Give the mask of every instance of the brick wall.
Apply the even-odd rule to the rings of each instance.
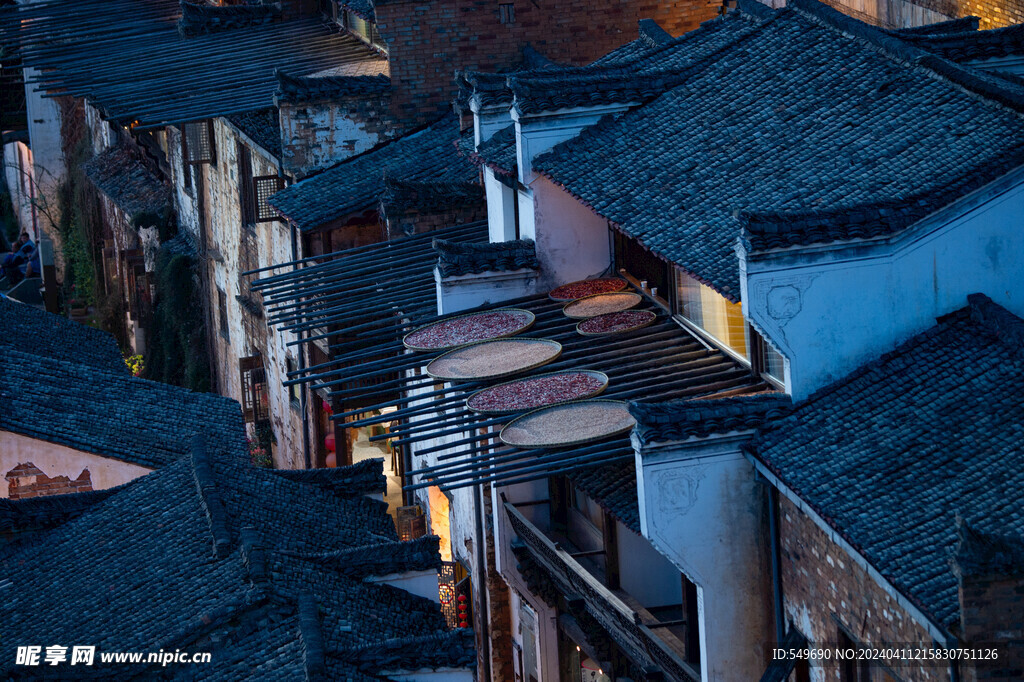
[[[568,0],[556,3],[536,3],[531,0],[509,0],[514,7],[515,23],[501,24],[498,0],[394,0],[377,4],[375,11],[378,25],[389,46],[394,114],[403,120],[417,122],[432,120],[444,109],[454,93],[453,76],[455,69],[495,70],[519,62],[523,47],[528,43],[550,59],[561,62],[579,64],[586,63],[637,37],[637,20],[651,17],[673,35],[679,35],[718,15],[721,2],[717,0]]]
[[[814,522],[787,499],[780,497],[780,530],[782,586],[786,616],[807,636],[811,646],[836,646],[839,630],[836,620],[862,645],[904,644],[917,643],[924,647],[932,647],[932,637],[864,570],[852,561],[843,549],[833,542]],[[949,680],[948,668],[935,666],[927,667],[900,667],[896,672],[901,680]],[[833,666],[813,669],[820,674],[818,680],[839,680],[839,668]]]
[[[967,646],[988,647],[995,646],[1000,656],[995,660],[979,660],[972,666],[965,666],[963,678],[966,682],[1007,682],[1024,679],[1024,575],[1009,576],[999,575],[974,575],[963,578],[960,588],[960,598],[962,613],[962,636]]]
[[[6,473],[5,477],[8,483],[8,496],[10,500],[15,500],[80,492],[93,491],[90,471],[86,468],[73,480],[68,476],[59,475],[52,478],[48,476],[31,462],[25,462],[18,465]]]

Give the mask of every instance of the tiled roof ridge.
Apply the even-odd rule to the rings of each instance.
[[[695,400],[691,399],[649,403],[634,400],[629,403],[629,410],[637,422],[635,433],[642,443],[681,440],[691,437],[701,437],[741,429],[752,429],[761,426],[766,420],[788,414],[792,406],[791,398],[783,393],[770,393],[714,399]]]
[[[641,40],[650,47],[655,47],[664,43],[672,39],[672,36],[654,20],[649,18],[638,20],[638,33]]]
[[[439,538],[433,534],[410,541],[400,541],[381,537],[379,542],[331,552],[313,553],[288,552],[285,554],[313,563],[349,577],[357,579],[426,570],[436,569],[440,567]]]
[[[960,32],[945,32],[933,34],[924,33],[900,36],[906,41],[957,62],[1005,56],[1024,52],[1024,25],[1016,24],[1009,26],[981,31],[967,29]]]
[[[641,55],[636,55],[611,66],[597,63],[581,66],[566,66],[560,65],[521,72],[493,73],[468,70],[457,72],[457,79],[467,84],[484,104],[511,103],[518,88],[526,94],[530,87],[557,85],[560,79],[572,78],[575,83],[586,82],[610,85],[624,83],[635,89],[636,73],[634,67],[638,61],[655,61],[661,53],[675,51],[687,43],[701,39],[710,31],[717,31],[728,22],[746,20],[760,24],[772,20],[786,10],[775,11],[765,7],[755,0],[744,0],[739,12],[703,22],[698,28],[673,38],[658,42]],[[652,72],[662,77],[664,83],[674,72],[671,68]],[[712,56],[703,62],[712,60]]]
[[[279,68],[274,71],[278,81],[278,88],[274,96],[278,102],[301,103],[345,97],[369,95],[387,92],[391,87],[391,79],[386,74],[350,76],[297,76],[289,74]]]
[[[227,513],[216,483],[204,436],[198,435],[193,438],[191,458],[193,475],[202,507],[208,521],[212,537],[213,553],[218,558],[225,558],[231,550],[231,538],[227,523]]]
[[[276,4],[218,6],[186,0],[180,0],[181,14],[177,24],[179,33],[183,36],[188,37],[227,29],[258,25],[273,21],[281,16],[281,6]]]
[[[957,34],[968,32],[978,31],[980,27],[980,18],[976,16],[967,16],[965,17],[913,27],[887,30],[885,32],[905,39],[921,36],[927,36]]]
[[[633,62],[625,61],[614,66],[582,67],[572,70],[518,74],[510,74],[507,79],[507,89],[513,94],[516,107],[522,114],[565,106],[582,106],[612,102],[649,101],[684,83],[693,75],[702,71],[717,60],[721,54],[756,36],[758,32],[754,31],[730,41],[682,68],[669,67],[654,69],[638,77]],[[702,38],[707,31],[721,30],[727,21],[750,20],[761,26],[768,24],[789,10],[769,10],[770,15],[760,15],[747,12],[739,12],[705,22],[699,28],[664,43],[643,55],[642,60],[650,61],[662,52],[678,50],[684,43]],[[575,88],[589,86],[581,97],[589,102],[578,103],[581,96],[569,97],[560,92],[566,78],[571,78]],[[554,92],[554,96],[535,105],[530,101],[537,93]]]
[[[476,243],[458,242],[441,239],[434,239],[431,246],[438,255],[438,269],[442,277],[448,277],[492,271],[507,271],[527,268],[535,270],[540,268],[534,241],[530,239],[521,239],[502,242]]]
[[[958,539],[956,547],[951,550],[949,561],[951,569],[958,578],[981,576],[1009,576],[1024,575],[1024,537],[989,533],[983,532],[975,528],[958,513],[955,520]]]
[[[259,584],[268,580],[267,563],[267,550],[255,527],[247,526],[240,529],[240,540],[241,556],[250,580],[254,583]]]
[[[135,482],[131,481],[111,488],[60,495],[54,495],[16,500],[6,498],[0,499],[0,535],[28,530],[38,530],[55,526],[75,518],[97,504]]]
[[[816,211],[798,211],[780,212],[739,210],[735,214],[741,225],[741,235],[754,251],[854,239],[871,239],[886,236],[902,230],[995,180],[1024,161],[1020,156],[1007,155],[998,163],[987,163],[939,187],[929,187],[904,198],[866,204],[853,205]]]
[[[386,479],[383,473],[383,458],[370,458],[348,466],[332,468],[287,470],[288,469],[275,469],[268,471],[272,475],[301,484],[314,485],[344,498],[384,492],[386,487]]]
[[[326,671],[324,642],[319,613],[319,606],[315,597],[309,593],[299,594],[298,607],[299,632],[303,650],[307,680],[313,680],[322,679]]]
[[[473,630],[469,628],[460,628],[446,632],[384,640],[356,648],[346,649],[330,652],[331,657],[353,664],[365,672],[387,672],[403,670],[418,670],[426,668],[476,668],[475,643]]]
[[[881,54],[907,66],[923,68],[966,92],[979,96],[985,101],[1001,105],[1018,113],[1024,113],[1024,90],[1003,80],[988,76],[977,70],[964,67],[925,50],[906,40],[848,16],[816,0],[790,0],[785,11],[791,10],[810,20],[852,37],[878,50]]]

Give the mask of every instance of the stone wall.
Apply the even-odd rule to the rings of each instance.
[[[291,234],[286,223],[276,221],[256,223],[252,228],[242,226],[236,141],[239,136],[224,119],[214,119],[216,162],[201,167],[205,176],[206,212],[208,225],[207,248],[212,250],[208,265],[209,281],[206,289],[210,296],[211,351],[217,371],[216,386],[219,394],[241,401],[242,395],[238,358],[253,355],[257,349],[263,351],[272,429],[277,443],[273,450],[275,465],[280,468],[298,468],[303,466],[302,413],[292,405],[288,390],[283,385],[288,357],[295,357],[296,350],[286,345],[296,337],[292,334],[268,329],[263,317],[257,326],[259,338],[247,338],[243,317],[243,308],[237,296],[251,296],[248,284],[252,277],[241,278],[241,241],[252,233],[256,246],[254,257],[258,268],[291,261]],[[250,148],[253,177],[278,174],[277,166],[271,156],[258,148]],[[225,293],[227,328],[224,334],[219,327],[221,318],[218,290]]]
[[[491,71],[517,63],[525,45],[530,44],[542,54],[555,61],[579,64],[587,63],[638,36],[637,21],[651,17],[674,36],[696,28],[702,22],[717,16],[721,3],[713,0],[673,0],[658,2],[651,0],[569,0],[557,3],[538,3],[527,0],[512,0],[508,3],[478,0],[395,0],[377,4],[375,10],[378,26],[390,49],[394,115],[403,120],[424,122],[434,119],[443,110],[454,93],[453,73],[456,68]],[[502,23],[503,6],[512,5],[513,23]]]
[[[780,554],[784,608],[787,617],[808,639],[810,647],[837,645],[841,625],[857,643],[867,646],[904,645],[934,646],[932,638],[926,629],[899,605],[891,595],[838,545],[811,519],[786,498],[780,496],[779,509]],[[949,668],[938,665],[900,667],[896,672],[901,680],[949,680]],[[839,666],[811,667],[815,681],[840,680]]]

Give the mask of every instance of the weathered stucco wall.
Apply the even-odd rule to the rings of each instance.
[[[5,476],[21,465],[31,463],[48,478],[66,477],[71,481],[78,479],[84,470],[88,470],[92,490],[98,490],[117,486],[149,473],[151,469],[119,460],[105,457],[7,431],[0,431],[0,470]],[[9,496],[8,482],[6,480],[0,488],[0,497],[5,498]],[[65,486],[54,486],[62,492],[74,492]]]
[[[765,514],[766,499],[762,484],[757,482],[754,468],[739,451],[744,436],[693,443],[647,444],[640,449],[638,457],[638,494],[642,533],[659,552],[670,559],[698,588],[702,680],[759,679],[769,658],[767,633],[772,632],[770,581],[768,577]]]
[[[313,102],[294,104],[283,102],[279,104],[282,140],[282,163],[286,171],[300,176],[327,167],[344,159],[366,151],[396,136],[402,131],[390,113],[390,93],[377,96],[353,97],[331,102]]]
[[[786,388],[798,401],[935,324],[935,318],[966,306],[968,294],[982,292],[1017,315],[1024,315],[1024,232],[1020,228],[1020,217],[1024,213],[1024,173],[1021,169],[894,237],[871,243],[828,245],[750,255],[741,254],[741,295],[745,316],[790,360]]]

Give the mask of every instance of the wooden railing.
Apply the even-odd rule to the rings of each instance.
[[[635,662],[659,669],[667,679],[679,682],[700,682],[700,673],[684,661],[648,627],[643,624],[641,615],[630,607],[525,518],[511,503],[505,502],[505,507],[511,527],[532,557],[546,570],[563,595],[581,598],[585,609]]]

